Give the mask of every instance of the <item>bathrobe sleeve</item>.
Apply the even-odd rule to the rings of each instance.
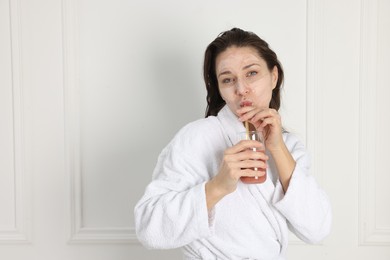
[[[167,147],[161,152],[153,174],[153,180],[146,188],[144,195],[134,208],[136,233],[139,240],[145,247],[150,248],[161,249],[178,248],[199,239],[207,237],[213,234],[213,224],[207,208],[205,193],[205,183],[209,180],[212,169],[213,162],[207,163],[207,157],[213,157],[207,149],[211,149],[207,142],[208,135],[201,130],[204,128],[192,124],[180,131]]]
[[[296,166],[293,173],[286,193],[284,194],[281,183],[277,181],[275,192],[273,198],[273,204],[286,219],[290,230],[298,237],[307,243],[317,243],[323,240],[329,233],[331,228],[332,216],[330,203],[328,198],[324,191],[319,187],[314,178],[309,172],[310,164],[310,159],[303,144],[297,138],[288,133],[285,142],[296,162]]]

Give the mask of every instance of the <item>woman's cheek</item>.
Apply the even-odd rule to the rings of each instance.
[[[255,96],[258,101],[257,107],[268,107],[272,97],[272,92],[270,91],[260,91],[262,92],[257,92]]]

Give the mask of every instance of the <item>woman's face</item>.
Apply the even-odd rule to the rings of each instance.
[[[217,56],[216,61],[216,73],[218,82],[218,86],[221,96],[233,113],[237,115],[237,111],[240,107],[247,106],[253,106],[261,108],[268,108],[272,95],[272,91],[276,85],[278,77],[278,71],[276,66],[270,71],[267,66],[265,60],[260,57],[255,49],[251,47],[237,47],[233,46],[228,48]]]

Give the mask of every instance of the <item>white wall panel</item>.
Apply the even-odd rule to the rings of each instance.
[[[390,190],[387,184],[390,184],[390,171],[388,165],[388,153],[390,145],[390,116],[388,111],[390,111],[390,102],[389,104],[390,92],[389,83],[387,74],[390,67],[390,18],[388,14],[390,13],[390,1],[378,0],[378,49],[377,78],[376,112],[377,116],[376,151],[376,160],[375,164],[377,165],[376,180],[376,207],[377,212],[376,225],[378,229],[382,230],[387,236],[387,241],[390,246],[390,207],[388,206],[390,203]]]
[[[11,1],[3,1],[0,1],[0,36],[2,40],[0,44],[0,123],[0,206],[1,210],[0,219],[0,243],[27,242],[29,234],[28,235],[29,222],[28,215],[30,211],[28,200],[27,187],[27,178],[24,171],[24,153],[25,155],[23,124],[24,123],[20,63],[20,48],[19,1],[15,0]]]
[[[103,242],[110,243],[128,241],[135,241],[134,232],[130,227],[129,220],[123,216],[129,216],[130,208],[124,200],[129,197],[114,192],[127,190],[127,187],[118,187],[112,185],[123,185],[127,182],[115,182],[119,179],[109,173],[117,171],[109,165],[104,164],[110,158],[98,158],[96,164],[92,164],[90,171],[93,177],[86,181],[85,166],[86,157],[81,157],[82,143],[80,113],[80,91],[79,87],[82,82],[78,76],[80,75],[79,66],[79,24],[78,7],[73,0],[68,1],[63,1],[63,21],[64,39],[63,43],[64,49],[64,71],[65,105],[66,151],[66,165],[70,178],[70,201],[71,237],[70,242]],[[98,197],[92,197],[92,210],[89,210],[90,205],[84,202],[90,198],[90,190],[95,191]],[[110,147],[105,145],[96,147],[97,151],[104,151]],[[94,140],[98,141],[96,145],[101,145],[105,140],[98,137]],[[118,198],[123,198],[122,204],[118,205]],[[106,171],[109,175],[100,175]],[[102,222],[94,221],[96,218]],[[100,111],[96,111],[98,117]],[[98,110],[100,106],[94,107]],[[87,219],[92,219],[92,223]],[[101,128],[98,125],[97,130]],[[104,163],[98,164],[99,161]]]
[[[387,16],[390,11],[390,4],[386,1],[377,0],[379,1],[362,1],[362,48],[361,53],[362,57],[361,64],[361,86],[360,109],[361,113],[360,120],[360,158],[359,162],[360,176],[359,180],[360,184],[360,244],[365,245],[390,245],[390,191],[387,185],[390,181],[388,165],[388,148],[390,145],[390,139],[389,135],[390,127],[390,119],[388,113],[390,106],[388,100],[390,96],[390,92],[388,86],[388,73],[390,54],[390,37],[389,33],[390,23],[390,18]]]
[[[15,198],[14,194],[15,190],[14,175],[15,177],[14,160],[14,144],[13,103],[11,53],[11,39],[10,24],[9,1],[0,1],[0,33],[2,40],[0,43],[0,98],[0,170],[0,189],[1,193],[0,200],[0,206],[2,210],[2,214],[0,214],[0,230],[15,229]]]

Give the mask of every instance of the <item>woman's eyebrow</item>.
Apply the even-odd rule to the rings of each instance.
[[[224,71],[218,74],[217,78],[218,78],[222,75],[230,74],[232,73],[228,70],[226,71]]]
[[[261,67],[260,64],[256,63],[252,63],[252,64],[247,65],[243,67],[243,71],[244,70],[256,65]]]

